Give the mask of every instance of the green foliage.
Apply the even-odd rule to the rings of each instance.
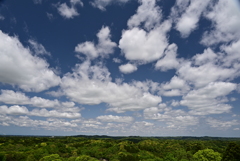
[[[193,155],[193,160],[196,161],[221,161],[222,158],[221,157],[220,153],[216,152],[213,151],[215,150],[209,149],[203,149],[205,150],[200,150]]]
[[[239,145],[235,143],[230,143],[226,149],[226,150],[223,155],[223,159],[221,160],[226,161],[239,161],[240,159],[240,145]]]
[[[60,156],[57,154],[52,154],[47,156],[46,156],[40,159],[40,161],[62,161]]]
[[[78,157],[74,160],[77,161],[98,161],[98,159],[91,157],[87,155],[82,155]]]
[[[223,156],[223,161],[240,161],[240,140],[228,140],[224,139],[220,140],[219,139],[211,140],[209,137],[202,140],[197,140],[197,138],[181,138],[183,137],[175,138],[147,138],[137,137],[121,138],[123,137],[107,138],[99,137],[97,138],[88,136],[88,138],[80,137],[54,137],[56,138],[48,137],[0,137],[0,161],[45,161],[49,160],[60,161],[71,161],[82,160],[99,161],[103,160],[112,161],[195,161],[203,161],[210,160],[212,161],[219,160],[219,157]],[[183,140],[176,140],[181,139]]]

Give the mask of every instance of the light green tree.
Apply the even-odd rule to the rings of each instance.
[[[205,150],[200,150],[193,155],[193,160],[196,161],[221,161],[222,158],[221,157],[220,153],[213,151],[215,150],[209,149],[203,149]]]

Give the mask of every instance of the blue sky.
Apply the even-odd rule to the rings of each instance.
[[[240,137],[240,49],[240,2],[236,0],[137,0],[31,0],[22,1],[3,0],[0,5],[0,134],[31,135],[110,135],[167,136],[209,136]]]

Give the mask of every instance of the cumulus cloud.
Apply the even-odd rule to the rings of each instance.
[[[205,12],[205,17],[212,21],[213,28],[214,29],[210,31],[206,31],[202,38],[201,42],[205,45],[208,46],[216,44],[222,42],[228,42],[234,40],[238,40],[240,35],[239,27],[240,25],[240,18],[239,20],[240,13],[239,6],[239,2],[234,0],[231,1],[227,0],[220,0],[214,5],[213,6],[211,10]]]
[[[198,22],[200,18],[201,15],[206,8],[210,2],[210,0],[201,1],[197,0],[192,0],[189,5],[185,10],[185,11],[177,21],[176,28],[181,34],[181,36],[185,38],[189,36],[191,32],[197,28]],[[177,2],[176,5],[186,5],[186,0],[185,3],[181,3],[182,1],[183,0],[178,0],[178,4]],[[175,9],[179,7],[175,7],[174,7]]]
[[[61,87],[65,95],[73,101],[81,104],[85,104],[94,105],[102,103],[107,103],[111,107],[109,111],[119,112],[132,111],[140,110],[150,106],[155,106],[161,102],[161,97],[150,94],[148,91],[143,91],[142,89],[138,88],[133,84],[121,83],[115,83],[111,81],[110,74],[106,67],[105,67],[100,64],[91,66],[89,61],[85,61],[84,63],[76,65],[76,67],[73,71],[73,73],[68,73],[63,77]]]
[[[200,115],[219,114],[229,112],[232,107],[230,105],[224,104],[225,101],[223,97],[227,95],[233,91],[236,90],[237,86],[236,84],[225,82],[213,82],[211,83],[210,83],[206,86],[202,88],[195,90],[190,91],[187,95],[183,97],[183,100],[179,102],[181,105],[186,106],[191,110],[190,113],[194,115]]]
[[[105,11],[107,6],[113,4],[114,3],[118,3],[123,4],[129,1],[130,0],[94,0],[90,2],[92,6],[97,8],[103,11]]]
[[[140,0],[140,6],[139,6],[136,14],[135,14],[129,19],[128,24],[129,29],[123,30],[121,38],[119,42],[119,47],[127,60],[136,61],[143,63],[148,63],[157,60],[162,57],[165,49],[168,45],[168,40],[166,34],[170,30],[171,26],[171,20],[166,20],[163,22],[160,21],[162,16],[160,8],[156,4],[156,0],[148,0],[144,1]],[[141,28],[144,26],[145,30]]]
[[[175,69],[178,68],[179,64],[179,62],[176,57],[177,57],[177,48],[178,48],[176,44],[173,44],[169,45],[164,53],[165,56],[162,59],[158,60],[156,64],[155,65],[155,69],[158,69],[162,71],[166,71],[171,69]]]
[[[108,115],[104,115],[102,116],[98,116],[97,119],[103,122],[132,122],[134,120],[133,117],[127,116],[118,116]]]
[[[123,73],[125,74],[129,74],[136,71],[137,69],[138,68],[134,65],[129,63],[127,64],[126,64],[119,66],[119,70]]]
[[[78,11],[77,10],[76,5],[78,5],[78,4],[82,6],[83,6],[83,2],[80,0],[70,0],[70,8],[66,3],[58,4],[57,7],[59,14],[65,18],[69,19],[74,18],[74,17],[79,15]]]
[[[98,33],[97,35],[98,39],[98,44],[96,45],[92,42],[86,41],[88,42],[81,43],[76,46],[75,49],[76,52],[81,53],[85,55],[89,58],[93,59],[99,57],[97,56],[105,57],[109,54],[111,54],[114,52],[114,48],[117,46],[116,43],[113,42],[109,39],[111,38],[110,31],[109,27],[102,27],[102,28]]]
[[[69,111],[73,110],[75,111],[79,111],[78,107],[76,110],[75,103],[73,102],[61,102],[56,99],[52,100],[47,99],[35,96],[31,98],[27,97],[24,93],[20,92],[15,92],[11,90],[1,90],[0,101],[1,102],[7,104],[12,104],[25,105],[29,105],[33,107],[48,108],[56,108],[63,111]]]
[[[167,20],[162,26],[154,28],[149,33],[143,30],[144,29],[134,28],[123,31],[122,36],[122,37],[119,42],[119,48],[123,51],[124,55],[127,60],[144,62],[145,63],[151,62],[157,60],[162,57],[165,49],[168,45],[168,41],[166,37],[166,33],[170,28],[170,24]]]
[[[1,56],[0,63],[0,82],[12,85],[17,85],[22,89],[29,92],[31,91],[38,92],[48,89],[51,87],[56,86],[60,83],[60,78],[49,68],[49,64],[43,59],[32,55],[30,51],[21,44],[17,37],[12,37],[0,31],[0,58]]]
[[[26,107],[22,106],[14,105],[15,106],[10,106],[9,108],[6,106],[0,106],[1,115],[2,114],[17,115],[25,115],[29,113],[28,109]]]
[[[32,48],[35,54],[40,55],[51,55],[50,52],[46,51],[45,47],[41,44],[37,42],[34,40],[30,40],[28,41]]]

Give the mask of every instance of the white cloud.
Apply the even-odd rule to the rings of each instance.
[[[197,28],[198,22],[203,11],[205,10],[208,5],[209,4],[210,0],[201,1],[197,0],[191,0],[189,5],[185,10],[185,14],[184,12],[178,20],[177,21],[176,28],[179,32],[180,31],[182,37],[188,37],[191,32]]]
[[[117,58],[113,58],[113,62],[117,63],[121,63],[123,61],[121,59]]]
[[[180,104],[186,106],[191,110],[190,113],[194,115],[200,115],[219,114],[229,112],[232,107],[229,105],[222,103],[226,101],[222,98],[227,95],[237,88],[236,84],[225,82],[213,82],[202,88],[195,90],[190,91],[186,96],[184,96],[182,101],[180,101]]]
[[[221,50],[226,53],[226,55],[224,59],[222,59],[222,60],[224,64],[224,66],[228,67],[232,67],[236,69],[237,70],[239,70],[240,69],[239,65],[240,57],[240,50],[239,52],[240,44],[240,40],[239,40],[237,41],[236,41],[228,45],[223,45],[221,46]]]
[[[156,65],[155,63],[155,68],[158,69],[160,69],[162,71],[166,71],[171,69],[175,69],[178,68],[179,64],[179,62],[176,57],[177,57],[177,48],[178,48],[176,44],[172,44],[170,45],[169,45],[164,53],[165,56],[161,59],[157,61]]]
[[[118,116],[108,115],[104,115],[102,116],[98,116],[97,119],[103,122],[128,122],[126,123],[131,122],[134,120],[133,117],[127,116]]]
[[[74,18],[76,16],[80,15],[79,14],[77,10],[76,5],[78,4],[82,6],[83,6],[83,4],[81,0],[70,0],[70,3],[71,7],[69,7],[66,3],[58,4],[57,7],[59,14],[65,18],[69,18],[67,19]]]
[[[177,72],[180,78],[185,79],[183,80],[189,81],[189,83],[194,85],[195,87],[200,88],[198,87],[203,87],[207,85],[212,82],[219,81],[223,81],[231,79],[233,79],[233,77],[235,77],[236,70],[231,68],[226,68],[216,65],[212,63],[207,63],[203,65],[199,66],[192,66],[191,62],[183,62]]]
[[[229,128],[235,125],[239,125],[240,124],[238,120],[225,121],[219,120],[213,118],[209,118],[206,120],[207,122],[211,127],[223,129]]]
[[[204,53],[200,54],[196,54],[193,58],[195,64],[197,65],[201,65],[211,62],[215,62],[217,59],[218,55],[214,53],[212,49],[208,48],[204,50]]]
[[[234,0],[220,0],[213,6],[211,10],[206,12],[205,14],[206,18],[207,18],[212,21],[212,26],[213,24],[214,29],[210,31],[206,31],[201,41],[205,46],[213,45],[220,42],[228,42],[230,41],[239,39],[240,33],[239,27],[240,25],[240,21],[239,16],[240,18],[239,2]]]
[[[148,31],[152,29],[157,25],[160,24],[160,21],[162,17],[161,12],[161,11],[160,7],[156,5],[156,0],[140,0],[138,1],[142,4],[138,7],[137,12],[137,13],[130,18],[127,23],[129,28],[133,28],[136,27],[141,26],[142,22],[144,24],[144,28],[148,30]]]
[[[0,106],[0,108],[1,114],[16,115],[27,115],[32,116],[45,117],[49,117],[66,118],[70,118],[72,119],[81,117],[81,114],[76,112],[64,112],[55,110],[51,110],[49,111],[45,109],[35,109],[31,111],[30,111],[24,106],[20,106],[16,105],[8,107],[4,105],[5,106]]]
[[[136,71],[137,69],[138,68],[134,65],[129,63],[127,64],[126,64],[119,66],[119,70],[123,73],[125,74],[129,74]]]
[[[29,103],[29,99],[26,95],[22,93],[17,91],[18,92],[15,92],[11,90],[1,90],[0,101],[1,102],[5,103],[6,104],[21,104],[19,105],[27,104]]]
[[[157,92],[161,95],[168,96],[180,96],[186,93],[190,90],[190,88],[186,81],[176,76],[174,76],[169,82],[161,84],[160,89],[159,87],[159,92]]]
[[[75,51],[79,53],[81,53],[92,59],[99,57],[97,56],[105,57],[109,54],[111,54],[114,52],[114,48],[117,46],[116,43],[113,42],[109,39],[111,38],[110,31],[109,27],[102,27],[102,28],[98,33],[97,35],[98,39],[98,43],[96,46],[93,42],[89,42],[89,41],[79,44],[75,47]]]
[[[166,36],[166,32],[170,29],[171,25],[169,21],[165,21],[160,27],[157,27],[153,29],[148,33],[142,29],[136,28],[137,27],[127,30],[123,31],[122,36],[122,37],[119,42],[119,47],[122,51],[127,60],[138,61],[145,63],[151,62],[156,60],[162,57],[165,49],[168,45],[168,41]]]
[[[171,29],[171,21],[167,20],[161,23],[161,10],[156,4],[156,0],[145,0],[147,1],[140,0],[141,5],[138,8],[137,13],[130,18],[128,22],[129,30],[123,30],[121,38],[119,42],[119,47],[127,60],[137,61],[141,64],[144,63],[148,63],[157,60],[162,57],[165,49],[168,45],[168,40],[166,36],[167,32]],[[141,28],[142,24],[147,31]]]
[[[1,115],[2,114],[17,115],[25,115],[29,113],[28,109],[26,107],[22,106],[14,105],[15,106],[10,106],[9,108],[6,106],[0,106]]]
[[[30,114],[30,115],[34,116],[45,117],[51,117],[64,118],[68,118],[72,119],[81,117],[81,114],[79,113],[62,112],[55,110],[51,110],[49,111],[45,109],[35,109],[31,111]]]
[[[33,49],[35,54],[40,55],[51,55],[50,52],[46,51],[45,47],[41,44],[33,40],[30,40],[28,41]]]
[[[85,61],[82,65],[77,65],[72,74],[68,73],[63,77],[61,87],[66,96],[72,100],[81,104],[85,104],[94,105],[102,103],[107,103],[111,108],[107,110],[117,112],[134,111],[143,109],[147,107],[155,106],[161,102],[161,97],[150,94],[149,92],[143,91],[132,84],[122,83],[117,83],[111,82],[111,79],[109,71],[101,65],[97,65],[91,66],[89,61]]]
[[[193,126],[198,124],[199,120],[197,117],[189,115],[189,114],[182,110],[172,110],[171,108],[167,108],[167,107],[163,109],[155,107],[151,107],[144,110],[144,118],[147,119],[151,119],[160,121],[165,122],[168,126],[168,128],[183,128],[189,126]]]
[[[91,3],[93,7],[99,8],[100,10],[105,11],[107,6],[112,4],[113,3],[125,3],[129,1],[130,0],[92,0],[94,1],[90,2]]]
[[[35,96],[31,98],[27,97],[24,93],[19,92],[15,92],[11,90],[1,90],[0,101],[1,102],[5,104],[22,105],[29,105],[33,107],[48,108],[54,108],[63,111],[79,111],[81,110],[77,107],[75,107],[75,103],[73,102],[61,102],[56,99],[52,100],[47,99]]]
[[[13,85],[18,85],[22,89],[26,91],[30,91],[39,92],[50,88],[59,84],[60,79],[52,70],[48,68],[49,64],[45,60],[40,58],[36,56],[31,55],[30,51],[22,45],[18,38],[9,36],[0,31],[0,58],[1,56],[0,63],[0,82]]]

